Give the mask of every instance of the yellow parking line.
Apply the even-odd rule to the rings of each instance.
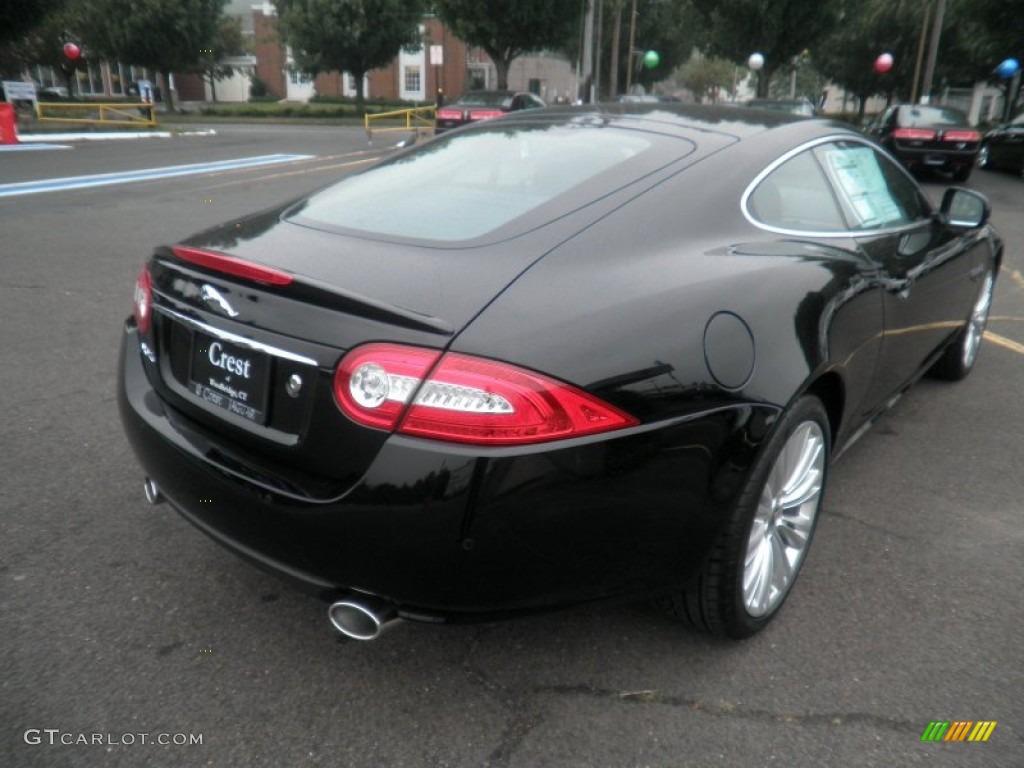
[[[1024,290],[1024,275],[1018,270],[1011,270],[1003,266],[1002,271],[1006,273],[1009,279],[1020,289]]]
[[[1019,354],[1024,355],[1024,344],[1023,344],[986,330],[985,335],[985,339],[990,342],[1009,350]]]

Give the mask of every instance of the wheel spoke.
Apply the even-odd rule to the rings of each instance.
[[[794,564],[791,560],[780,535],[776,532],[771,538],[772,568],[771,590],[772,596],[784,593]]]
[[[993,275],[989,273],[986,277],[966,328],[962,354],[962,364],[968,369],[973,363],[982,342],[992,300]]]

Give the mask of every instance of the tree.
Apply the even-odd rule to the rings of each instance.
[[[679,83],[693,94],[696,101],[701,104],[706,99],[714,103],[717,99],[718,93],[723,90],[731,94],[734,87],[736,76],[736,65],[732,62],[724,59],[707,57],[695,55],[680,68],[677,77]]]
[[[69,0],[66,4],[60,5],[35,24],[17,40],[12,41],[0,48],[0,71],[18,77],[23,70],[36,65],[47,66],[61,72],[68,95],[74,94],[75,70],[82,70],[93,54],[87,47],[83,47],[83,57],[71,62],[63,53],[64,43],[73,42],[82,45],[81,29],[83,0]]]
[[[705,0],[693,0],[710,27],[710,52],[743,64],[753,52],[760,52],[766,61],[758,77],[758,97],[766,97],[773,74],[807,49],[815,51],[819,43],[837,22],[838,0]]]
[[[331,71],[348,72],[355,79],[358,111],[362,115],[364,108],[364,78],[367,72],[385,66],[393,60],[401,48],[422,45],[420,29],[423,7],[420,0],[275,0],[280,14],[279,30],[284,40],[291,46],[293,55],[299,68],[311,74]]]
[[[947,10],[947,21],[944,32],[942,53],[936,69],[939,81],[968,82],[988,79],[1003,88],[1009,115],[1022,99],[1021,78],[1006,81],[993,74],[999,63],[1008,58],[1024,61],[1024,27],[1020,22],[1020,8],[1003,0],[953,0]]]
[[[217,102],[216,82],[229,77],[234,73],[235,67],[224,63],[224,57],[239,55],[245,53],[247,48],[241,25],[240,19],[236,17],[222,16],[218,24],[213,44],[210,48],[203,50],[196,69],[204,81],[210,85],[212,101]]]
[[[174,110],[173,97],[169,86],[171,71],[195,71],[205,50],[212,49],[226,0],[92,0],[84,4],[87,13],[83,33],[92,48],[109,58],[149,68],[161,74],[165,85],[164,93],[169,109]]]
[[[58,10],[64,5],[65,0],[0,0],[0,43],[5,43],[11,41],[20,41],[25,34],[29,32],[46,17]]]
[[[841,4],[838,23],[813,56],[822,73],[858,99],[858,122],[863,121],[866,99],[881,92],[893,97],[909,98],[922,22],[922,5],[914,0],[844,0]],[[888,73],[877,73],[873,66],[878,56],[886,51],[894,56],[894,66]]]
[[[702,27],[699,16],[689,0],[638,0],[634,55],[620,55],[620,77],[624,82],[627,65],[634,67],[630,82],[639,83],[649,88],[656,82],[664,79],[678,66],[689,60],[695,47],[701,42]],[[642,55],[649,50],[657,51],[659,64],[650,70],[642,65]],[[627,5],[624,24],[627,29],[632,6]]]
[[[471,45],[482,48],[493,62],[497,73],[497,89],[508,88],[508,74],[510,63],[524,53],[546,49],[563,51],[567,42],[579,34],[580,3],[571,3],[568,10],[563,3],[550,0],[490,0],[484,3],[477,0],[435,0],[433,6],[441,20],[461,39]]]

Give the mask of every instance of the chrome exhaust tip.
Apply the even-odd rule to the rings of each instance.
[[[367,596],[345,598],[333,603],[328,612],[330,621],[335,630],[348,638],[363,641],[375,640],[384,631],[397,622],[397,613],[394,607],[382,600]]]
[[[150,478],[146,478],[144,482],[144,491],[147,502],[152,505],[157,505],[163,501],[163,497],[156,483]]]

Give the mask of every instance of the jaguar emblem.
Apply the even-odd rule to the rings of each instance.
[[[235,310],[219,291],[208,284],[203,284],[200,293],[200,297],[207,306],[220,312],[229,317],[237,317],[239,313]]]

